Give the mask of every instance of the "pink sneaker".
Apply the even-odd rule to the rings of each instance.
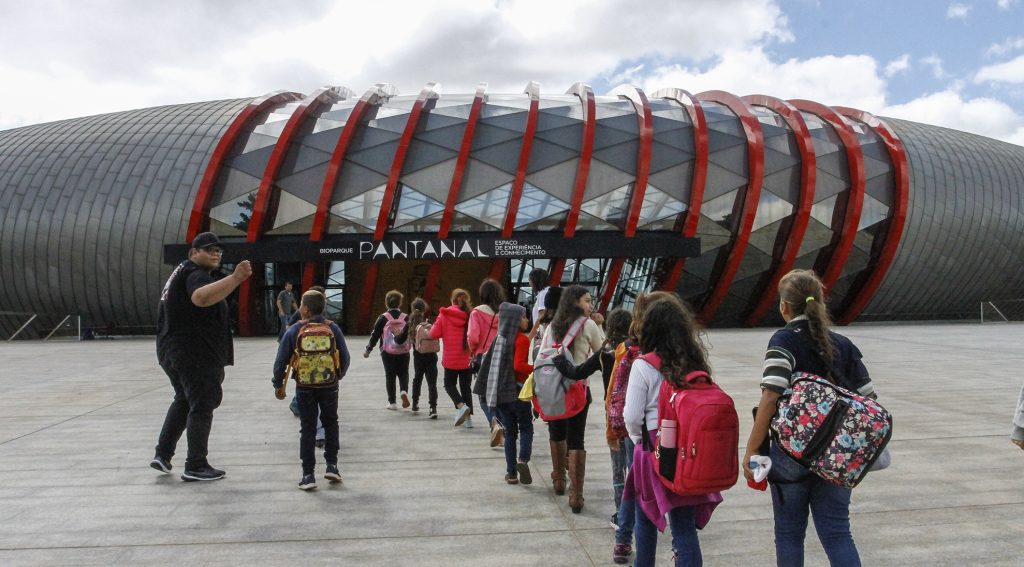
[[[618,564],[625,564],[629,561],[629,557],[632,552],[631,544],[625,543],[627,544],[615,544],[613,548],[613,561]]]

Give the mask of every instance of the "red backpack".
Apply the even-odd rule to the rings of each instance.
[[[633,345],[627,348],[617,367],[613,376],[613,384],[608,406],[608,419],[613,434],[621,440],[629,436],[624,421],[623,413],[627,388],[632,364],[640,355],[639,346]]]
[[[654,453],[656,474],[670,490],[681,495],[699,495],[726,490],[736,483],[739,471],[738,462],[739,424],[732,398],[717,385],[705,371],[694,371],[684,377],[689,387],[677,390],[667,380],[663,380],[659,393],[659,426],[657,447]],[[676,431],[673,440],[671,433],[665,431],[665,420],[676,421]],[[660,360],[645,354],[644,359],[660,370]]]

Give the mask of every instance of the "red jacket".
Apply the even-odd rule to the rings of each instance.
[[[455,306],[447,306],[440,309],[439,314],[430,331],[431,337],[442,340],[442,357],[441,362],[443,368],[453,370],[464,370],[470,367],[470,355],[463,342],[468,321],[468,317],[462,310]]]
[[[468,338],[468,342],[472,356],[484,353],[488,350],[497,337],[499,320],[498,314],[494,313],[488,306],[479,306],[474,308],[469,317]]]
[[[533,366],[527,361],[531,350],[531,342],[526,333],[519,332],[516,337],[514,353],[514,370],[517,382],[522,385],[533,370]]]

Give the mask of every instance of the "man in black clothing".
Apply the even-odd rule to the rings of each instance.
[[[162,290],[158,312],[157,357],[174,390],[174,398],[167,412],[151,466],[164,473],[170,473],[172,467],[170,462],[182,433],[187,431],[188,453],[181,479],[187,481],[217,480],[224,477],[224,471],[213,468],[207,461],[207,448],[213,412],[221,404],[224,367],[233,364],[233,349],[228,308],[226,299],[253,271],[247,259],[237,264],[232,274],[219,280],[213,280],[212,272],[219,267],[223,250],[218,237],[210,232],[203,232],[193,240],[188,259],[175,268]]]

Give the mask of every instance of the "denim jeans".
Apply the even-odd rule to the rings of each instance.
[[[628,544],[632,542],[634,529],[636,509],[635,500],[622,500],[618,507],[618,528],[615,535],[615,544]],[[633,456],[635,445],[629,437],[621,440],[620,451],[622,457],[624,469],[624,475],[627,474],[632,464]]]
[[[284,315],[279,315],[280,327],[279,326],[278,342],[282,338],[289,325],[288,324],[289,319],[291,318],[291,314],[286,314]]]
[[[315,437],[318,426],[322,421],[325,435],[324,461],[328,464],[337,464],[337,457],[339,449],[338,404],[338,387],[328,388],[297,388],[296,392],[299,402],[301,430],[300,435],[300,457],[302,462],[303,474],[313,474],[315,467]]]
[[[534,432],[533,425],[532,405],[528,402],[519,401],[499,405],[494,408],[498,419],[505,428],[504,448],[506,463],[506,472],[510,474],[516,472],[517,454],[517,438],[521,438],[518,450],[518,461],[529,462],[531,458]]]
[[[702,556],[695,523],[696,506],[682,506],[671,510],[668,514],[668,518],[672,537],[672,548],[675,555],[675,566],[680,567],[702,567]],[[656,562],[656,556],[658,532],[656,527],[647,517],[637,502],[636,509],[635,535],[637,543],[634,567],[653,567]]]
[[[478,395],[478,406],[483,412],[486,418],[488,426],[489,427],[492,421],[496,414],[491,407],[486,404],[485,396],[481,395]],[[497,420],[501,421],[500,416]],[[503,426],[505,424],[502,422]]]
[[[810,472],[783,452],[773,444],[770,454],[772,465],[770,476],[775,525],[775,537],[777,565],[781,567],[802,567],[804,563],[804,544],[809,512],[813,515],[816,532],[832,566],[859,567],[861,563],[850,529],[849,508],[852,491],[824,480]]]
[[[187,432],[188,451],[185,466],[185,470],[195,470],[207,466],[208,440],[212,424],[213,412],[222,402],[222,384],[224,377],[224,367],[195,366],[185,363],[172,361],[166,366],[162,366],[169,379],[174,391],[174,398],[167,411],[154,453],[169,462],[175,452],[176,446],[183,432]]]

